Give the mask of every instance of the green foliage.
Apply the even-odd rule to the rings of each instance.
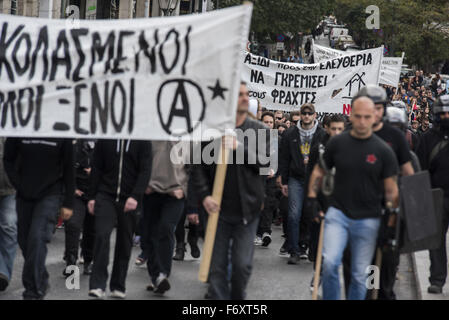
[[[334,6],[334,12],[338,20],[343,21],[347,24],[354,38],[360,45],[368,43],[378,46],[384,44],[390,48],[390,55],[399,56],[404,50],[406,58],[406,64],[415,65],[428,71],[435,65],[449,59],[449,1],[425,0],[362,0],[358,1],[346,0],[336,0]],[[365,8],[370,5],[377,5],[380,10],[380,25],[381,33],[366,29],[365,21],[369,14],[365,13]]]

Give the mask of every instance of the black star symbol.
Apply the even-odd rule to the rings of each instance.
[[[219,81],[218,79],[217,79],[215,87],[209,86],[208,87],[209,89],[213,91],[213,93],[212,100],[213,100],[218,96],[220,96],[225,101],[224,92],[228,90],[228,89],[225,88],[220,86]]]

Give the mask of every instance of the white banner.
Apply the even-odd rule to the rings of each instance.
[[[222,135],[226,128],[234,128],[241,71],[240,53],[244,50],[248,35],[253,5],[245,5],[198,15],[146,19],[75,21],[76,28],[68,21],[0,15],[0,136],[62,137],[79,138],[126,138],[152,140],[166,140],[180,137],[185,140],[195,140],[206,139],[204,132],[210,133],[210,129],[215,129],[213,136]]]
[[[382,47],[361,52],[353,52],[352,54],[319,63],[309,64],[283,63],[248,53],[244,53],[242,57],[244,64],[242,79],[247,82],[250,93],[250,98],[258,99],[263,107],[272,110],[282,110],[289,111],[298,110],[302,104],[309,102],[314,104],[317,112],[322,113],[338,113],[349,114],[351,98],[364,86],[370,84],[377,84],[379,70],[383,51]]]
[[[390,86],[397,87],[400,80],[400,74],[404,56],[404,52],[401,57],[383,57],[382,60],[381,71],[380,73],[379,84],[385,84]],[[353,53],[334,49],[318,45],[313,42],[313,54],[315,62],[319,62],[337,57],[342,56]]]

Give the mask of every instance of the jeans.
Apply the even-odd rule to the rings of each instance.
[[[447,262],[446,239],[446,235],[448,230],[449,222],[449,197],[444,197],[444,207],[442,223],[442,232],[440,240],[440,245],[438,249],[430,250],[429,252],[431,264],[430,265],[430,275],[429,280],[430,284],[439,286],[443,287],[446,281],[447,275]]]
[[[166,194],[157,193],[153,193],[148,195],[144,195],[143,205],[144,219],[144,224],[147,233],[146,240],[148,252],[148,256],[147,265],[150,278],[153,283],[156,283],[156,280],[160,273],[164,274],[168,277],[171,271],[175,237],[175,229],[183,213],[185,200],[175,198]]]
[[[17,223],[16,202],[15,195],[0,196],[0,273],[6,276],[10,281],[17,247]]]
[[[341,211],[331,206],[326,213],[324,232],[323,253],[323,300],[340,300],[339,266],[341,265],[343,253],[348,242],[351,252],[351,277],[347,299],[352,300],[364,300],[366,295],[367,288],[366,281],[368,275],[367,268],[371,263],[375,249],[380,222],[380,218],[353,219],[349,218]]]
[[[23,294],[24,299],[35,298],[40,299],[44,297],[48,288],[48,282],[49,276],[45,264],[47,253],[47,244],[51,239],[56,221],[57,213],[60,209],[61,199],[61,195],[49,195],[39,200],[31,201],[25,200],[18,197],[16,202],[18,218],[18,242],[24,258],[24,265],[22,275],[22,280],[25,290]]]
[[[272,234],[272,230],[273,216],[275,212],[279,205],[276,195],[277,188],[275,178],[270,178],[272,179],[267,179],[265,190],[266,195],[264,203],[264,207],[262,211],[260,216],[260,220],[257,232],[257,236],[258,235],[262,237],[264,233]]]
[[[300,232],[300,223],[302,211],[303,202],[304,198],[304,182],[291,177],[289,177],[288,184],[288,214],[287,235],[289,252],[292,254],[298,254],[300,250],[299,246]]]
[[[133,237],[137,221],[136,211],[123,212],[126,199],[120,198],[119,202],[115,202],[115,197],[104,193],[100,193],[96,196],[95,207],[95,240],[92,273],[89,284],[90,289],[100,289],[105,290],[108,277],[108,271],[110,244],[110,237],[113,229],[117,224],[116,236],[116,240],[114,252],[114,259],[110,283],[110,292],[117,290],[123,292],[127,290],[125,285],[132,248]]]
[[[218,300],[241,300],[245,299],[246,293],[246,289],[251,273],[254,250],[254,246],[253,242],[256,235],[256,231],[259,221],[257,218],[245,225],[241,222],[231,223],[219,218],[210,269],[209,278],[209,293],[211,298]],[[231,279],[229,282],[229,257],[232,263],[231,275]],[[231,249],[231,256],[229,254]]]

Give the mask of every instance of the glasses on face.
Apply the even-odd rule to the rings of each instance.
[[[296,124],[297,124],[298,120],[292,120],[289,122]]]
[[[276,117],[276,120],[282,120],[282,117]]]
[[[311,112],[301,112],[301,115],[307,115],[311,116],[315,113]]]

